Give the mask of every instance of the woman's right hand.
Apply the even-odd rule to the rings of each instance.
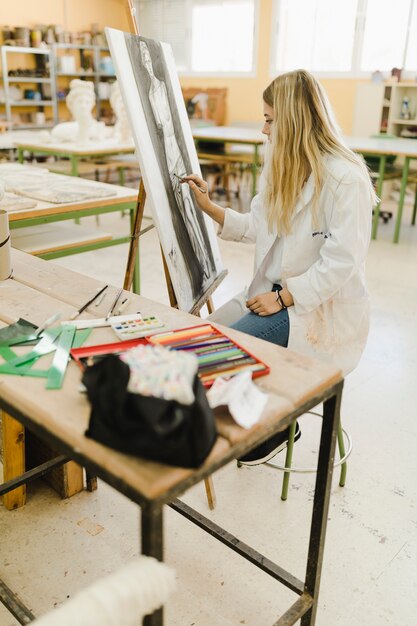
[[[225,209],[211,201],[208,194],[208,186],[207,182],[197,175],[192,174],[182,178],[182,181],[188,183],[191,190],[192,190],[197,206],[221,226],[224,224],[225,213]]]
[[[207,182],[197,175],[192,174],[182,178],[182,182],[183,181],[189,184],[190,188],[193,192],[197,204],[201,210],[206,211],[209,209],[211,202],[208,195],[208,186]]]

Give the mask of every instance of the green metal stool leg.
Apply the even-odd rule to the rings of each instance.
[[[293,451],[294,445],[294,439],[296,430],[296,426],[297,422],[295,420],[290,426],[289,431],[289,435],[286,454],[285,463],[285,468],[288,468],[288,470],[291,468]],[[285,470],[283,479],[281,495],[281,500],[285,501],[287,498],[289,485],[290,471],[286,471]]]
[[[345,450],[343,431],[341,423],[339,423],[337,436],[338,440],[338,444],[340,460],[344,458],[346,453]],[[347,469],[347,462],[345,461],[341,466],[341,471],[340,475],[339,486],[343,487],[345,486]]]
[[[415,225],[416,220],[417,206],[417,185],[416,183],[414,202],[413,211],[411,224],[414,225]]]
[[[284,468],[285,466],[281,494],[281,500],[285,501],[288,496],[289,481],[291,470],[294,444],[294,440],[296,429],[296,421],[290,425],[290,428],[285,463]],[[340,460],[344,458],[346,454],[344,439],[343,429],[341,424],[339,424],[337,436]],[[339,484],[342,488],[345,486],[347,470],[347,463],[345,460],[341,465],[341,470]],[[314,470],[294,470],[297,471],[309,472]],[[283,467],[278,469],[284,469]]]
[[[410,161],[410,157],[405,157],[403,171],[400,193],[400,197],[398,207],[393,240],[393,243],[398,243],[400,234],[402,216],[403,210],[406,191],[406,187],[408,178]]]

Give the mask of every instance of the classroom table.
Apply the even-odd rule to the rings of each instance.
[[[68,220],[78,219],[89,216],[117,212],[128,211],[130,216],[130,231],[132,231],[138,193],[133,189],[94,181],[92,184],[111,191],[113,195],[106,197],[99,197],[87,201],[55,204],[48,202],[36,200],[36,206],[29,209],[8,210],[10,230],[20,229],[25,227],[36,226]],[[93,243],[75,245],[68,249],[57,250],[39,255],[43,258],[48,260],[130,242],[131,235],[117,237]],[[133,290],[139,293],[139,264],[138,259],[134,274]],[[152,224],[141,230],[141,234],[152,228]],[[20,166],[16,163],[15,167],[22,167],[22,171],[30,165]],[[0,164],[0,178],[1,176],[1,166]],[[55,177],[59,175],[50,174]]]
[[[417,143],[414,139],[398,138],[374,137],[360,137],[348,136],[344,138],[347,146],[352,150],[366,156],[374,156],[379,157],[379,172],[377,188],[377,194],[380,199],[382,196],[382,189],[385,173],[387,156],[398,156],[404,159],[398,207],[393,239],[394,244],[399,242],[402,218],[406,189],[409,173],[410,161],[417,158]],[[376,239],[380,209],[380,201],[375,208],[372,229],[372,239]]]
[[[76,177],[79,173],[79,163],[83,160],[97,160],[120,154],[131,154],[135,152],[134,143],[129,143],[123,144],[111,139],[100,141],[91,141],[85,144],[79,144],[67,142],[59,142],[43,143],[38,140],[28,141],[16,141],[17,156],[20,163],[24,163],[24,153],[28,152],[34,155],[53,156],[59,158],[65,158],[69,159],[71,165],[70,174]]]
[[[265,137],[260,130],[253,128],[233,126],[214,126],[209,127],[200,127],[192,129],[193,137],[196,143],[198,156],[204,158],[210,157],[215,159],[217,153],[211,154],[198,148],[198,141],[216,144],[230,144],[240,146],[249,146],[253,148],[252,157],[250,160],[252,172],[252,195],[256,195],[258,169],[261,164],[261,157],[259,149],[265,142]],[[233,158],[233,152],[224,154],[218,153],[219,160],[226,155]],[[235,155],[235,161],[238,162],[238,155]]]
[[[264,341],[218,325],[220,329],[271,366],[270,374],[257,379],[257,384],[270,395],[260,422],[248,430],[238,427],[223,409],[215,414],[218,437],[206,461],[197,470],[174,467],[122,454],[84,436],[90,411],[86,396],[79,391],[81,371],[73,361],[69,363],[62,389],[47,392],[41,379],[0,375],[0,408],[33,432],[59,452],[83,466],[140,506],[141,510],[141,553],[163,560],[163,511],[166,504],[300,596],[275,624],[290,626],[300,619],[303,626],[315,624],[323,555],[343,379],[340,371],[331,365],[302,356]],[[322,402],[324,407],[305,580],[299,579],[178,499],[188,489],[290,424],[295,419]],[[55,311],[61,311],[64,320],[104,284],[98,281],[17,251],[12,252],[13,277],[0,285],[0,320],[8,323],[23,316],[38,325]],[[201,324],[200,318],[136,295],[127,294],[131,299],[127,312],[139,310],[144,314],[155,314],[172,329]],[[108,342],[110,329],[94,329],[87,342],[95,344]],[[159,610],[143,622],[148,626],[162,626],[163,612]],[[108,303],[102,303],[98,309],[89,309],[89,313],[102,317]]]

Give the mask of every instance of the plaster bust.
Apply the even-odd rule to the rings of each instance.
[[[118,81],[116,81],[111,85],[110,96],[110,103],[116,117],[116,122],[114,128],[113,137],[122,142],[132,142],[132,135],[129,122],[123,100],[122,98]]]
[[[64,122],[55,126],[51,132],[51,139],[59,141],[78,143],[86,143],[91,140],[102,140],[106,138],[107,134],[105,124],[94,119],[92,112],[95,104],[96,98],[94,90],[94,85],[91,81],[75,79],[70,82],[70,90],[66,99],[66,104],[71,114],[74,121],[68,122]]]

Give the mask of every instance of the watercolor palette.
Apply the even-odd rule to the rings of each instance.
[[[143,317],[139,315],[136,318],[118,322],[111,323],[111,327],[119,339],[123,341],[147,336],[156,329],[164,328],[165,324],[161,320],[154,316]]]

